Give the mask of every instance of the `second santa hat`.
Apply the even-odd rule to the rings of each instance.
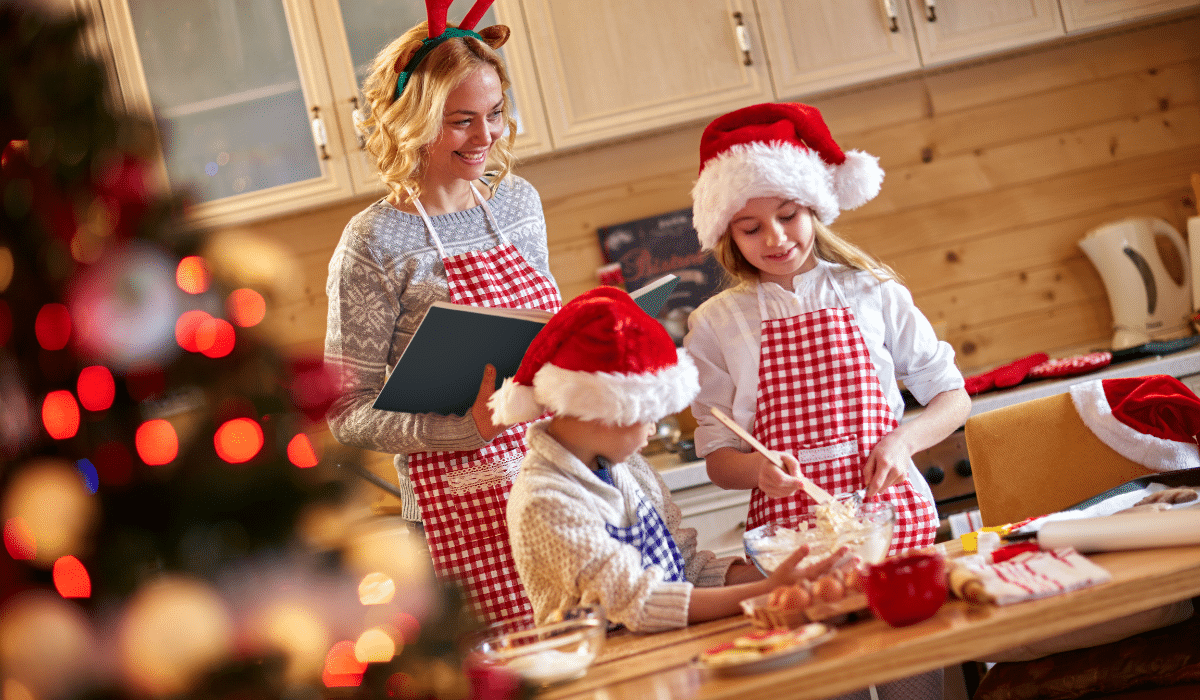
[[[812,106],[795,103],[765,103],[742,108],[719,117],[707,126],[701,137],[699,178],[693,188],[693,223],[703,250],[712,249],[724,233],[732,216],[752,198],[774,196],[792,199],[811,209],[822,223],[831,224],[843,209],[855,208],[874,198],[880,191],[884,173],[875,157],[861,151],[843,151],[833,139],[819,111]]]
[[[1164,471],[1200,467],[1200,447],[1196,441],[1200,430],[1200,398],[1178,379],[1167,375],[1148,376],[1086,381],[1069,387],[1072,400],[1084,424],[1103,442],[1125,458],[1156,471]]]
[[[686,351],[677,347],[664,328],[637,305],[627,293],[612,287],[598,287],[575,298],[552,317],[531,343],[515,376],[506,380],[488,402],[495,420],[506,425],[533,420],[548,411],[585,420],[599,420],[612,425],[626,426],[642,422],[653,422],[684,409],[699,391],[697,371]]]

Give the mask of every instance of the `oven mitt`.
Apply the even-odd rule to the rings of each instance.
[[[1025,379],[1031,369],[1049,360],[1049,356],[1045,353],[1036,353],[981,374],[965,378],[965,388],[969,395],[973,395],[987,391],[993,388],[1005,388],[1015,386]]]
[[[1112,362],[1113,354],[1107,351],[1100,351],[1082,355],[1048,360],[1030,369],[1027,377],[1034,379],[1061,378],[1083,374],[1103,368]]]

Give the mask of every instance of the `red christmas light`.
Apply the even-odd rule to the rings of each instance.
[[[77,383],[77,390],[80,404],[89,411],[102,411],[111,407],[115,396],[115,382],[111,371],[106,367],[98,365],[83,368],[80,372]]]
[[[314,446],[309,437],[304,433],[298,433],[289,442],[287,449],[289,461],[299,468],[309,468],[315,466],[320,462]]]
[[[197,332],[201,324],[212,319],[211,315],[203,311],[193,310],[182,313],[176,322],[175,333],[176,339],[180,347],[190,352],[200,352],[196,337]]]
[[[145,422],[138,427],[135,436],[135,446],[139,456],[147,465],[154,466],[168,464],[176,458],[179,446],[178,437],[173,426],[168,421],[161,419],[154,419]]]
[[[209,273],[204,260],[198,256],[187,256],[180,260],[176,269],[176,283],[183,291],[192,294],[200,294],[208,290],[210,283]]]
[[[232,464],[239,464],[248,461],[258,454],[264,443],[263,431],[257,422],[248,418],[236,418],[226,422],[219,427],[214,437],[214,443],[217,454],[223,460]]]
[[[80,411],[73,394],[65,390],[51,391],[45,398],[42,407],[42,419],[44,427],[52,438],[58,440],[68,439],[75,436],[80,426]]]
[[[3,535],[5,547],[10,556],[16,560],[33,560],[36,556],[36,542],[32,532],[22,517],[9,518],[5,523]]]
[[[266,310],[266,301],[257,291],[247,288],[240,288],[230,293],[226,304],[228,313],[233,323],[241,327],[251,327],[257,325],[265,318]]]
[[[35,321],[35,335],[41,347],[50,351],[63,349],[68,343],[71,333],[71,319],[69,311],[64,304],[56,303],[50,303],[43,306],[39,311]]]
[[[223,319],[217,318],[211,318],[204,321],[197,326],[195,332],[195,343],[199,352],[210,358],[218,358],[227,356],[233,350],[236,343],[236,333],[233,325]]]
[[[89,598],[91,591],[91,583],[89,574],[83,564],[75,556],[67,555],[57,559],[53,565],[52,575],[55,588],[63,598]]]

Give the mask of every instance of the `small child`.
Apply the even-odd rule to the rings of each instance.
[[[660,476],[639,456],[658,420],[686,407],[698,390],[696,369],[684,350],[677,349],[667,332],[625,293],[612,287],[600,287],[575,298],[551,319],[531,345],[516,376],[505,381],[489,403],[498,422],[533,420],[550,410],[552,416],[528,427],[528,451],[510,493],[507,516],[514,561],[540,625],[573,606],[599,603],[610,620],[636,632],[653,632],[738,614],[740,601],[828,571],[839,552],[808,568],[796,566],[808,550],[802,547],[765,579],[756,568],[737,558],[718,558],[710,551],[697,551],[696,530],[680,527],[680,513]]]

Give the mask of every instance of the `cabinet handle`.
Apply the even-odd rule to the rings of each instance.
[[[361,127],[364,118],[360,109],[357,97],[350,97],[352,108],[351,118],[358,144],[359,150],[365,150],[365,141],[366,137]]]
[[[327,149],[328,142],[326,130],[323,121],[319,115],[319,107],[313,106],[311,110],[313,116],[311,123],[314,141],[320,151],[322,161],[330,158]]]
[[[926,18],[928,22],[936,22],[937,19],[936,14],[936,0],[925,0]]]
[[[743,64],[748,66],[753,63],[750,51],[751,47],[748,30],[743,21],[743,13],[734,11],[733,16],[736,22],[735,28],[735,37],[738,48],[743,54]]]
[[[890,32],[895,33],[899,32],[898,15],[895,0],[881,0],[883,9],[890,24],[889,29]]]

